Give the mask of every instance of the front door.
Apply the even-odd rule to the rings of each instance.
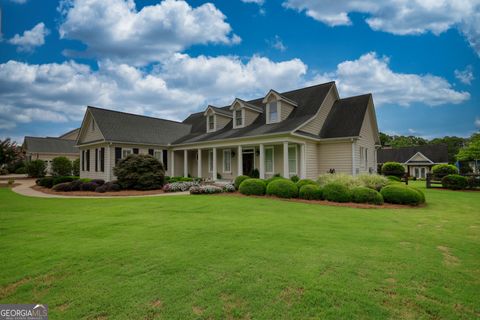
[[[252,152],[246,152],[248,153],[243,153],[242,157],[243,161],[243,174],[246,175],[251,175],[254,168],[254,153]]]

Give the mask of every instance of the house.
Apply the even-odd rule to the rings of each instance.
[[[41,160],[45,161],[47,174],[50,174],[51,162],[54,158],[62,156],[67,158],[73,161],[79,158],[79,152],[76,146],[76,140],[80,127],[64,134],[59,137],[39,137],[25,136],[22,148],[27,161],[36,160]]]
[[[108,181],[115,179],[113,169],[116,163],[130,154],[150,154],[162,162],[166,168],[166,174],[172,176],[194,176],[214,180],[221,178],[230,180],[239,175],[248,174],[257,169],[262,179],[278,174],[287,177],[296,175],[302,178],[315,178],[320,174],[333,170],[353,175],[377,171],[377,149],[380,145],[379,135],[372,95],[368,94],[340,99],[335,83],[330,82],[283,93],[271,90],[263,97],[247,101],[237,98],[229,105],[221,107],[209,105],[204,111],[192,114],[182,122],[178,122],[92,107],[87,108],[77,140],[77,145],[81,154],[81,177],[100,178]]]
[[[378,150],[378,162],[379,166],[386,162],[398,162],[404,165],[407,170],[408,175],[418,178],[425,178],[427,173],[429,173],[432,167],[437,164],[448,164],[448,148],[446,144],[435,144],[433,145],[426,145],[409,147],[382,149]]]

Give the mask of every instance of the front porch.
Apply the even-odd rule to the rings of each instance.
[[[306,169],[305,152],[305,144],[283,141],[269,143],[229,145],[210,147],[192,148],[176,148],[170,152],[170,168],[169,172],[171,176],[199,177],[208,180],[216,181],[219,180],[231,180],[240,175],[251,175],[257,169],[261,179],[269,178],[276,174],[279,174],[284,177],[289,177],[297,175],[301,178],[305,178]]]

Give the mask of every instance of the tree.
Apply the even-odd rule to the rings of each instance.
[[[14,142],[12,142],[10,138],[6,138],[4,141],[0,140],[0,167],[6,164],[19,160],[21,160],[21,148]]]
[[[457,160],[462,161],[469,161],[480,160],[480,133],[475,133],[470,137],[469,141],[466,146],[459,150],[458,154],[456,156]]]
[[[72,171],[72,163],[68,158],[64,157],[55,157],[52,161],[52,168],[51,166],[53,176],[67,176],[71,175]]]
[[[387,134],[380,132],[380,139],[382,146],[389,146],[397,148],[399,147],[403,147],[416,146],[428,144],[428,140],[425,139],[421,137],[396,135],[391,136]]]
[[[467,139],[461,137],[451,136],[446,136],[442,138],[435,138],[431,140],[430,140],[429,144],[446,144],[448,149],[448,154],[449,162],[454,164],[457,159],[456,160],[456,156],[459,151],[465,144],[467,140]]]
[[[26,163],[26,169],[29,177],[37,178],[44,177],[46,172],[46,169],[45,162],[41,160],[34,160]]]
[[[75,176],[79,176],[80,174],[80,159],[77,159],[73,161],[72,166],[72,174]]]

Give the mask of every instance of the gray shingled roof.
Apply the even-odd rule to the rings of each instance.
[[[404,163],[414,156],[417,152],[421,153],[433,162],[436,163],[448,163],[448,146],[445,144],[435,144],[431,145],[426,145],[410,147],[395,148],[389,149],[381,149],[377,151],[377,163],[383,163],[391,161],[397,162]]]
[[[190,133],[191,129],[191,125],[179,122],[139,115],[132,114],[116,111],[103,109],[89,106],[87,110],[90,111],[106,141],[112,141],[132,143],[150,144],[159,145],[167,145],[176,140]]]
[[[76,141],[51,137],[37,137],[25,136],[23,147],[26,152],[31,153],[44,153],[73,154],[77,154],[78,150],[75,146]]]
[[[371,98],[371,94],[366,94],[337,100],[332,107],[331,111],[327,117],[320,133],[320,138],[328,138],[351,137],[359,136],[367,108],[369,102]]]
[[[78,137],[78,134],[81,128],[77,128],[75,129],[74,129],[63,134],[58,137],[62,139],[64,138],[64,137],[68,135],[73,134],[75,133]],[[73,140],[75,140],[74,138]]]
[[[232,117],[232,112],[228,110],[221,108],[210,105],[209,104],[208,108],[212,108],[214,111],[214,112],[225,115],[225,116]]]
[[[270,134],[290,132],[313,117],[324,100],[329,91],[335,82],[330,82],[314,86],[287,92],[281,93],[282,96],[296,102],[298,105],[291,113],[287,119],[278,123],[266,125],[265,112],[259,115],[252,124],[243,128],[233,129],[231,121],[222,129],[215,132],[206,133],[206,123],[202,112],[196,113],[189,116],[183,123],[191,125],[192,129],[191,133],[175,141],[174,144],[189,143],[237,138]],[[262,103],[263,97],[246,102],[264,110],[266,106]],[[226,110],[231,106],[226,106],[222,108]]]

